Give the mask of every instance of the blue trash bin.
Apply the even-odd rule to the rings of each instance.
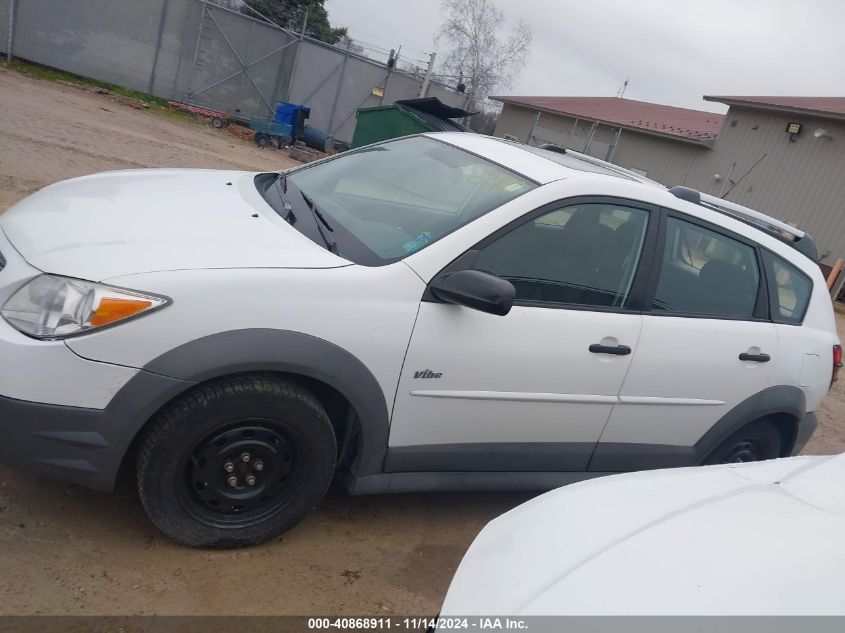
[[[297,120],[298,112],[302,106],[300,105],[287,102],[279,102],[275,108],[274,123],[289,125],[294,126]]]

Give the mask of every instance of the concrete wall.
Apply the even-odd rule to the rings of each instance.
[[[797,225],[815,238],[823,262],[830,265],[838,257],[845,257],[845,121],[832,121],[812,116],[788,114],[733,106],[726,117],[724,128],[711,148],[623,129],[611,161],[624,167],[644,171],[651,178],[669,186],[686,185],[714,195],[721,195],[730,189],[726,198]],[[496,136],[511,135],[535,145],[550,141],[582,152],[593,123],[564,116],[542,113],[530,139],[529,135],[536,116],[536,110],[505,104],[495,131]],[[587,153],[600,158],[613,141],[618,129],[610,126],[598,126]],[[802,133],[792,142],[785,130],[788,121],[803,123]],[[833,139],[815,139],[813,133],[819,126],[828,131]]]

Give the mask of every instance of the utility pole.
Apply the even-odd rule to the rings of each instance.
[[[426,97],[428,92],[431,80],[434,65],[436,57],[436,52],[432,52],[428,63],[426,72],[421,89],[419,97]]]
[[[391,80],[392,74],[396,67],[397,67],[402,46],[400,44],[398,51],[391,48],[387,63],[387,74],[384,82],[383,93],[381,96],[380,105],[384,105],[385,100]]]

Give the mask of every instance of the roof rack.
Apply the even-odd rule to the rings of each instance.
[[[562,154],[566,154],[572,152],[566,148],[566,147],[550,143],[545,143],[538,146],[538,149],[542,149]]]
[[[601,167],[618,174],[642,182],[655,182],[637,173],[610,162],[561,146],[549,143],[538,145],[538,149],[542,149],[566,155],[590,164]]]
[[[815,262],[818,258],[816,247],[812,237],[804,231],[750,208],[683,186],[676,186],[667,190],[678,198],[732,217],[766,232],[791,246]]]

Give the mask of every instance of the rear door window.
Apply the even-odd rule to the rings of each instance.
[[[753,318],[760,281],[760,275],[755,250],[746,244],[706,228],[670,216],[667,220],[666,242],[652,311],[735,318]]]

